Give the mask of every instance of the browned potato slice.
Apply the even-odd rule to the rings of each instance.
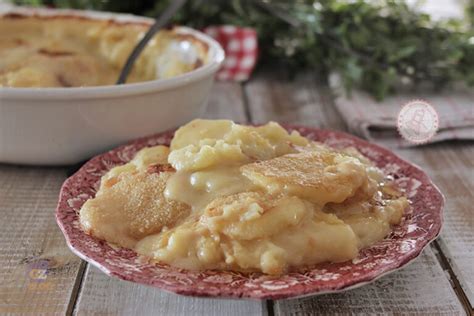
[[[260,238],[268,237],[283,231],[291,227],[298,225],[305,216],[310,218],[313,210],[312,206],[308,203],[296,197],[272,197],[266,194],[255,192],[246,192],[217,198],[208,205],[201,217],[201,222],[205,227],[209,228],[211,232],[222,233],[232,238],[240,240],[250,240]]]
[[[323,151],[312,151],[295,154],[289,154],[269,160],[248,164],[241,167],[243,174],[256,184],[264,188],[270,193],[283,193],[297,196],[303,198],[320,205],[330,202],[341,202],[353,195],[358,188],[367,180],[367,175],[364,167],[358,159],[340,153]]]
[[[174,201],[167,201],[163,194],[167,180],[174,172],[164,172],[158,173],[149,170],[139,173],[124,173],[119,176],[118,182],[106,190],[99,191],[96,197],[87,201],[83,206],[80,212],[80,222],[84,229],[94,236],[117,244],[132,249],[138,240],[148,235],[160,232],[163,227],[172,225],[189,214],[190,209],[187,205]]]
[[[110,170],[102,177],[100,191],[106,190],[117,183],[120,179],[121,174],[126,173],[136,173],[144,170],[150,167],[152,168],[156,168],[156,166],[169,166],[167,162],[169,153],[169,147],[160,145],[158,146],[149,147],[141,149],[129,163],[115,167]]]

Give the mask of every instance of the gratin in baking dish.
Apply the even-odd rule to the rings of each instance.
[[[185,27],[175,27],[166,32],[172,32],[172,39],[167,42],[168,48],[162,51],[186,68],[186,64],[192,64],[181,72],[166,68],[167,60],[159,57],[155,60],[148,53],[148,60],[143,61],[143,78],[137,78],[141,74],[135,74],[134,82],[119,86],[109,84],[77,87],[0,87],[0,162],[47,165],[76,163],[124,141],[161,131],[179,125],[196,117],[203,111],[216,73],[224,58],[224,52],[218,43],[208,36],[198,31]],[[9,6],[0,8],[0,20],[23,22],[33,19],[40,20],[45,23],[63,21],[88,24],[109,25],[116,27],[140,29],[142,33],[154,20],[147,18],[128,15],[86,11],[21,8]],[[113,45],[103,51],[115,51],[116,55],[110,52],[112,61],[119,63],[126,58],[126,53],[134,47],[127,42],[128,48],[121,50]],[[150,68],[163,78],[150,80]],[[70,85],[70,80],[63,79],[63,84]],[[56,54],[46,49],[43,54]],[[141,34],[135,30],[137,40]],[[72,31],[82,29],[75,27]]]

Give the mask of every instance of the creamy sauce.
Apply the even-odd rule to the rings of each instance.
[[[334,150],[323,145],[310,142],[296,133],[289,134],[277,124],[272,123],[259,127],[246,127],[223,120],[218,121],[196,120],[184,126],[177,131],[169,149],[162,146],[142,150],[129,164],[113,169],[105,176],[96,198],[87,202],[81,211],[81,222],[84,228],[95,236],[135,249],[139,253],[158,261],[188,269],[219,269],[243,271],[257,271],[277,275],[292,269],[327,261],[338,262],[355,258],[359,250],[382,239],[390,233],[391,226],[399,223],[408,202],[385,180],[381,171],[371,164],[369,160],[354,149]],[[143,217],[154,213],[154,221],[143,230],[138,227],[130,227],[129,223],[145,224]],[[148,194],[142,190],[144,183],[157,180],[158,190]],[[145,212],[140,199],[152,206],[152,211]],[[97,220],[108,216],[114,217],[112,221]],[[164,210],[166,216],[158,215]]]
[[[192,172],[178,172],[171,176],[167,183],[165,191],[165,197],[171,200],[179,201],[191,206],[193,210],[201,210],[206,207],[209,203],[218,197],[225,196],[256,189],[256,186],[240,173],[239,167],[229,167],[227,168],[221,168]]]

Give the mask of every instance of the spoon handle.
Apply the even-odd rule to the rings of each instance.
[[[139,42],[134,48],[122,69],[116,84],[124,84],[133,66],[135,61],[143,50],[151,38],[162,28],[170,21],[175,14],[186,2],[186,0],[172,0],[170,5],[166,8],[160,16],[156,18],[155,23],[152,25]]]

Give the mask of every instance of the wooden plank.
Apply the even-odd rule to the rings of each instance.
[[[110,278],[97,269],[89,266],[85,274],[83,284],[75,309],[76,315],[212,315],[259,315],[266,312],[266,306],[264,302],[195,298],[181,296],[156,289]],[[245,114],[241,88],[240,84],[224,83],[218,83],[213,89],[206,112],[202,117],[209,118],[226,118],[243,122],[247,121]]]
[[[75,280],[81,268],[81,261],[70,252],[56,223],[54,213],[60,187],[66,176],[65,170],[58,168],[37,168],[0,165],[0,216],[2,223],[0,235],[0,314],[26,313],[35,314],[64,314],[68,309],[70,298],[74,290]]]
[[[420,306],[428,313],[435,311],[442,313],[464,314],[464,310],[453,290],[449,285],[449,281],[442,268],[431,250],[427,250],[416,264],[395,274],[391,279],[383,279],[377,283],[351,292],[345,296],[328,295],[326,301],[318,297],[292,301],[279,301],[275,303],[275,311],[280,314],[291,313],[295,308],[298,314],[312,314],[316,310],[320,313],[335,313],[334,308],[341,306],[347,313],[357,310],[358,301],[364,302],[365,311],[371,310],[397,313],[403,309],[399,304],[410,304],[403,313],[415,313],[422,310],[415,307]],[[345,125],[332,104],[332,99],[326,87],[321,88],[321,84],[310,74],[297,76],[296,81],[290,82],[280,75],[269,78],[264,75],[259,76],[246,85],[245,90],[249,104],[249,112],[254,122],[264,122],[280,118],[284,121],[319,127],[346,130]],[[396,281],[403,285],[390,290],[390,286],[380,286],[380,284],[392,284],[388,280]],[[437,300],[430,300],[432,307],[428,310],[424,301],[432,295],[436,296]],[[390,300],[385,298],[388,291],[394,297]],[[346,303],[337,297],[350,297]],[[361,308],[360,313],[364,312]]]
[[[253,301],[199,298],[187,297],[181,296],[138,284],[118,280],[108,277],[96,268],[89,265],[86,275],[86,281],[82,290],[80,299],[76,315],[180,315],[234,315],[238,316],[247,315],[261,315],[264,307],[262,302]]]
[[[474,200],[474,195],[472,191],[474,187],[474,163],[472,159],[474,155],[474,145],[467,143],[443,143],[412,149],[396,149],[398,154],[424,168],[446,197],[446,202],[444,220],[444,226],[440,237],[437,241],[449,264],[449,267],[462,288],[469,303],[468,309],[472,309],[474,305],[474,217],[472,211],[472,204]]]
[[[346,125],[340,118],[339,114],[336,109],[332,104],[332,98],[331,93],[328,87],[323,85],[314,75],[308,74],[302,74],[297,76],[292,82],[284,72],[272,72],[271,74],[265,73],[258,73],[250,82],[245,85],[245,90],[249,105],[249,113],[253,123],[265,123],[271,120],[286,123],[292,123],[331,129],[346,130]]]
[[[219,83],[221,82],[215,84],[211,93],[206,110],[202,116],[203,118],[216,119],[230,119],[235,121],[244,122],[248,121],[245,111],[243,94],[242,85],[235,83]]]
[[[462,315],[466,314],[437,261],[431,249],[427,248],[418,260],[405,268],[381,279],[372,284],[357,289],[336,294],[321,295],[316,297],[275,302],[275,315],[331,315],[335,314],[342,315],[367,315],[371,314],[410,315]]]

